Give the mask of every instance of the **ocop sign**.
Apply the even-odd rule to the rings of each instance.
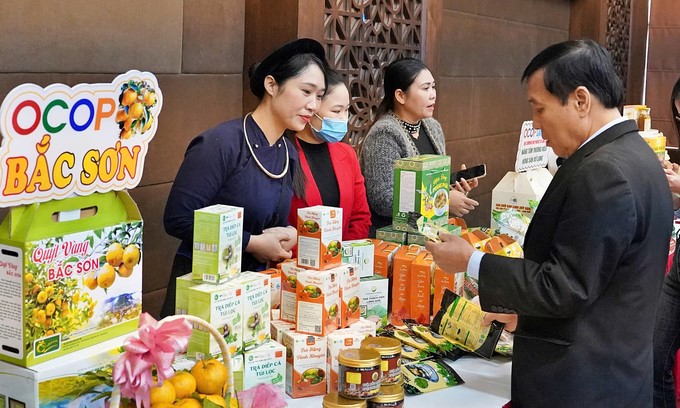
[[[5,207],[64,198],[75,193],[79,195],[134,188],[141,180],[144,161],[149,143],[155,134],[162,103],[162,95],[155,76],[149,72],[129,71],[108,84],[81,84],[71,87],[60,83],[43,88],[33,84],[19,85],[8,94],[0,107],[0,131],[2,138],[0,149],[0,207]]]

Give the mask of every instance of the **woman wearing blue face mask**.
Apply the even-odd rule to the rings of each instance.
[[[301,171],[294,172],[293,185],[294,194],[289,215],[289,223],[294,226],[297,221],[297,209],[317,205],[339,207],[343,209],[343,240],[349,240],[366,238],[371,223],[364,182],[354,148],[341,141],[347,132],[348,112],[350,101],[349,92],[341,76],[336,71],[330,70],[326,74],[327,89],[319,107],[308,126],[296,133],[293,139],[300,157],[299,164]]]

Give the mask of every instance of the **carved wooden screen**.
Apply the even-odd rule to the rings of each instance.
[[[611,54],[615,68],[625,86],[627,84],[628,68],[628,62],[630,43],[631,17],[631,0],[607,0],[607,18],[606,41],[605,45]]]
[[[382,98],[382,68],[399,57],[420,57],[424,26],[423,19],[425,15],[423,11],[425,0],[325,0],[324,27],[324,43],[329,61],[347,81],[352,98],[349,126],[349,143],[358,148],[372,122],[373,117]]]

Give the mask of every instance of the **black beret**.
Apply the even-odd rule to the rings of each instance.
[[[296,55],[309,53],[318,57],[326,67],[325,51],[323,47],[318,41],[308,38],[301,38],[287,43],[272,52],[259,64],[254,69],[250,77],[250,88],[252,93],[260,99],[264,96],[265,91],[264,84],[265,77],[270,74],[279,65],[288,61]]]

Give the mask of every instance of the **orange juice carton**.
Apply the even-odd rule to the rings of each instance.
[[[136,330],[142,307],[143,224],[138,208],[127,192],[120,191],[79,196],[10,208],[0,226],[0,341],[0,359],[24,367],[30,367]]]
[[[391,225],[389,226],[381,227],[376,230],[376,238],[381,240],[395,243],[400,244],[407,244],[407,232],[393,229]]]
[[[392,216],[393,220],[392,227],[396,230],[411,232],[418,232],[415,226],[415,221],[422,216],[428,222],[438,225],[444,225],[448,222],[450,178],[450,169],[451,157],[442,155],[422,155],[396,160],[394,164],[394,187]]]
[[[342,250],[343,254],[342,259],[343,263],[353,264],[357,265],[357,271],[359,277],[370,276],[374,274],[374,258],[375,246],[373,240],[367,239],[360,239],[362,240],[342,241]]]
[[[270,304],[272,309],[277,309],[280,307],[281,299],[281,281],[282,273],[280,269],[274,268],[270,268],[258,273],[269,276],[270,283],[270,287],[271,299]]]
[[[290,330],[295,330],[295,323],[286,322],[281,320],[271,320],[270,327],[271,339],[281,343],[282,341],[283,332]]]
[[[506,234],[502,234],[493,237],[485,243],[483,250],[484,252],[508,257],[519,258],[523,258],[524,254],[521,245],[515,240]]]
[[[104,407],[104,399],[97,399],[101,394],[112,391],[110,374],[107,382],[104,372],[111,372],[113,366],[123,350],[122,346],[129,335],[124,335],[80,350],[76,353],[60,357],[26,368],[0,361],[0,407]]]
[[[243,318],[243,350],[246,351],[258,346],[270,338],[270,291],[269,276],[250,272],[242,274],[233,280],[234,284],[239,285],[242,291],[242,310],[241,315]]]
[[[436,315],[440,308],[444,293],[447,289],[461,296],[463,295],[463,291],[465,278],[465,271],[455,273],[445,272],[437,266],[435,266],[432,282],[432,290],[433,294],[432,309],[431,315]]]
[[[296,326],[298,332],[320,336],[324,336],[337,329],[340,305],[339,290],[339,280],[336,272],[332,270],[322,271],[310,271],[300,271],[297,276],[297,293]]]
[[[354,323],[350,325],[348,329],[356,331],[366,336],[376,336],[376,329],[377,329],[376,325],[373,321],[366,319],[362,317],[359,321]]]
[[[287,394],[293,398],[305,397],[325,394],[327,389],[327,342],[326,337],[319,337],[286,330],[283,334],[283,344],[286,349],[286,376],[285,385]]]
[[[280,388],[285,392],[286,362],[286,348],[276,341],[270,340],[251,350],[245,352],[244,357],[243,384],[243,389],[248,389],[259,384],[272,384]]]
[[[371,275],[373,276],[361,278],[360,287],[360,316],[374,323],[376,327],[383,327],[389,325],[388,313],[389,280],[381,275]]]
[[[367,336],[352,329],[340,329],[335,331],[327,336],[328,356],[327,364],[329,376],[327,392],[337,392],[338,390],[339,369],[338,364],[338,355],[341,350],[352,348],[360,348],[361,343]]]
[[[429,251],[424,250],[413,260],[409,283],[410,307],[409,311],[410,317],[414,319],[419,323],[429,326],[430,320],[430,301],[432,277],[434,274],[436,265],[433,260],[432,255]]]
[[[188,289],[194,286],[201,284],[201,282],[193,280],[193,273],[189,273],[176,278],[176,285],[175,296],[176,300],[175,309],[175,315],[180,315],[188,313],[189,296]]]
[[[243,296],[241,287],[231,282],[227,282],[220,284],[201,284],[188,288],[186,292],[188,296],[188,314],[202,318],[218,330],[227,344],[230,354],[234,355],[242,352],[243,340]],[[216,357],[221,354],[219,345],[212,335],[207,331],[202,330],[195,325],[187,349],[187,355],[199,359]]]
[[[491,238],[488,234],[482,231],[477,229],[478,230],[469,230],[465,233],[460,236],[470,243],[475,249],[479,250],[483,250],[484,246]]]
[[[280,319],[289,322],[295,323],[296,317],[297,293],[297,276],[300,271],[304,271],[306,269],[297,266],[297,261],[294,259],[290,259],[278,264],[278,266],[281,271],[281,294],[280,315]]]
[[[394,255],[401,246],[402,245],[386,241],[384,241],[375,248],[374,263],[374,273],[382,276],[386,278],[392,277],[393,263]]]
[[[355,264],[343,264],[342,266],[332,269],[338,275],[340,306],[338,317],[339,323],[338,327],[343,328],[347,327],[351,324],[359,320],[360,316],[360,278]]]
[[[342,261],[342,209],[328,206],[315,206],[298,209],[298,266],[305,268],[317,270],[326,270],[340,265]]]
[[[199,209],[194,211],[194,230],[192,260],[192,272],[195,280],[211,283],[221,283],[234,278],[241,273],[241,257],[243,222],[243,208],[219,204]]]
[[[391,323],[396,326],[403,325],[402,318],[410,318],[411,304],[411,298],[410,294],[412,289],[408,286],[411,284],[411,278],[412,264],[422,248],[420,245],[409,245],[407,246],[402,246],[397,252],[394,257],[391,298],[392,310]]]

